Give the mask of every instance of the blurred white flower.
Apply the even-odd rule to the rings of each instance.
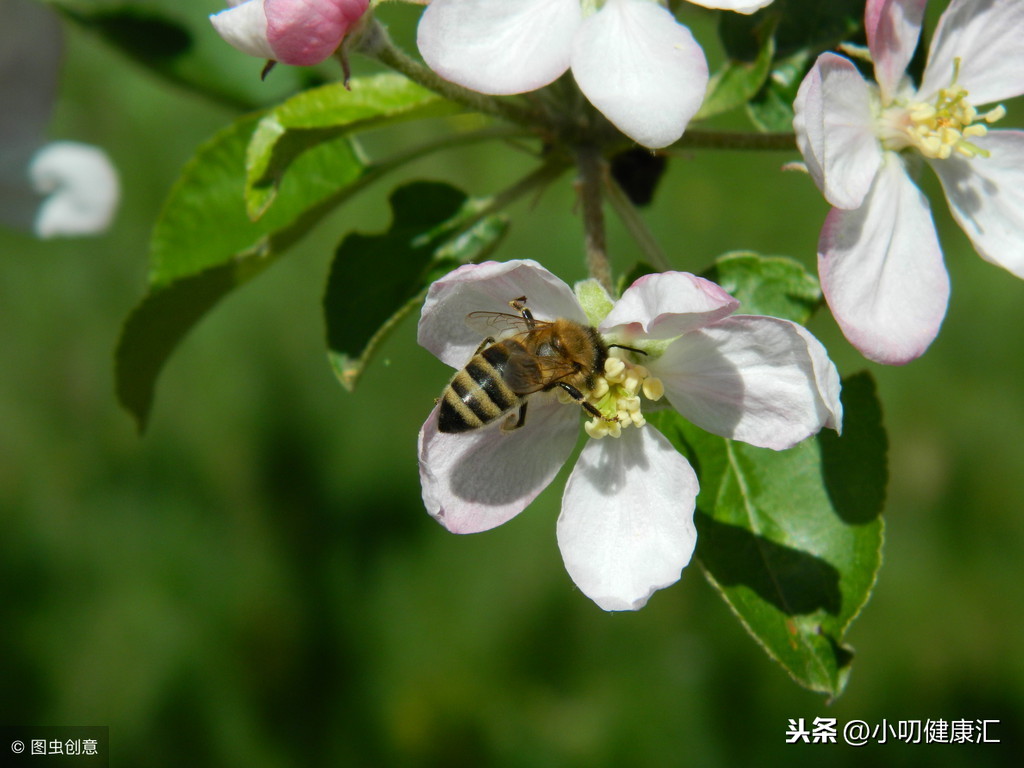
[[[56,93],[63,44],[59,20],[53,11],[40,4],[23,0],[3,0],[0,7],[0,117],[0,221],[20,229],[34,230],[39,237],[91,235],[102,232],[110,225],[119,201],[119,185],[116,171],[101,149],[73,142],[55,142],[46,146],[46,133]],[[40,204],[39,193],[50,196]]]
[[[96,234],[105,231],[109,226],[120,201],[120,186],[117,172],[105,152],[97,147],[76,142],[58,141],[44,147],[34,156],[28,171],[36,191],[47,196],[40,207],[34,225],[35,234],[44,239],[60,236],[76,236]]]

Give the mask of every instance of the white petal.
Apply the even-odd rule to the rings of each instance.
[[[800,86],[794,108],[795,112],[794,123],[798,145],[807,163],[808,170],[830,204],[840,208],[853,209],[861,204],[881,163],[882,151],[875,133],[870,86],[847,58],[827,53],[821,55]]]
[[[694,4],[713,9],[729,10],[745,14],[749,14],[754,12],[771,4],[772,0],[689,0]]]
[[[120,189],[117,171],[107,156],[100,148],[75,142],[61,141],[47,145],[36,154],[28,171],[36,191],[50,196],[41,204],[35,223],[36,234],[42,238],[98,234],[108,228],[119,203]]]
[[[824,426],[835,426],[842,416],[838,399],[838,376],[823,349],[806,330],[786,320],[757,316],[733,316],[711,326],[682,336],[671,344],[661,358],[648,364],[651,373],[662,379],[668,400],[682,415],[702,428],[719,435],[778,450],[785,449],[816,433]]]
[[[496,94],[513,94],[534,90],[552,82],[568,69],[573,36],[581,23],[580,0],[433,0],[424,11],[418,27],[417,42],[421,55],[433,70],[446,79],[481,93]]]
[[[210,21],[223,39],[235,48],[254,57],[266,59],[275,59],[275,54],[267,38],[267,19],[264,7],[264,0],[247,0],[247,1],[219,13],[210,16]]]
[[[818,242],[819,274],[826,300],[845,335],[865,356],[880,363],[903,364],[923,354],[937,334],[945,314],[949,293],[949,280],[926,198],[908,177],[899,158],[890,152],[862,208],[853,211],[831,210]]]
[[[572,53],[572,72],[582,92],[619,130],[642,145],[652,148],[664,147],[678,139],[702,102],[708,82],[708,71],[703,52],[686,27],[680,25],[666,9],[648,0],[609,0],[601,10],[585,19],[574,41]]]
[[[958,82],[969,91],[971,103],[978,106],[1024,94],[1024,4],[1019,0],[953,0],[941,17],[933,37],[927,64],[918,96],[927,101],[941,88],[950,85],[954,71],[954,59],[961,58]]]
[[[955,155],[948,159],[930,161],[939,176],[953,215],[983,258],[1008,270],[1017,276],[1024,278],[1024,131],[992,131],[985,137],[975,140],[975,144],[991,152],[990,158],[977,157],[968,159]]]
[[[513,313],[508,302],[523,296],[527,297],[528,305],[537,319],[548,320],[563,317],[585,324],[587,320],[570,287],[533,260],[514,260],[506,262],[488,262],[462,266],[432,284],[422,308],[418,331],[418,343],[451,367],[462,368],[484,338],[479,331],[467,324],[466,317],[470,312],[481,311]]]
[[[567,483],[557,527],[558,544],[568,573],[579,589],[606,611],[636,610],[644,606],[653,593],[676,582],[692,556],[696,541],[693,515],[699,482],[689,464],[660,433],[650,427],[624,429],[621,437],[588,441]]]
[[[865,24],[869,46],[874,64],[875,74],[881,88],[883,103],[888,104],[903,76],[917,46],[923,15],[927,0],[868,0],[865,11]]]
[[[818,188],[823,192],[825,188],[823,163],[824,155],[824,100],[822,94],[821,72],[816,63],[809,71],[799,86],[797,95],[793,103],[794,115],[793,126],[797,146],[804,159],[804,166]]]
[[[811,332],[801,325],[793,323],[792,328],[803,338],[812,365],[812,369],[822,408],[822,426],[833,429],[841,434],[843,419],[843,408],[841,400],[841,380],[837,369],[824,346]]]
[[[627,338],[640,336],[655,339],[669,339],[716,321],[729,315],[739,306],[739,302],[713,282],[685,272],[668,272],[642,276],[626,290],[600,325],[599,330],[604,334],[619,335]]]
[[[437,406],[429,415],[419,434],[419,461],[422,496],[427,512],[453,533],[470,533],[488,530],[505,522],[521,512],[551,481],[571,453],[579,434],[579,407],[560,403],[550,392],[531,396],[525,426],[502,433],[499,422],[474,431],[457,434],[440,433],[437,428]]]

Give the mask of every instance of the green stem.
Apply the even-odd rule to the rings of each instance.
[[[505,208],[531,191],[542,188],[560,176],[570,167],[570,163],[562,158],[552,156],[537,168],[509,187],[502,190],[472,216],[463,222],[459,227],[460,233],[467,231],[484,219]]]
[[[476,131],[448,134],[412,147],[374,164],[374,168],[380,168],[382,173],[438,151],[481,142],[495,140],[506,140],[530,138],[532,134],[519,128],[502,125],[493,125]]]
[[[445,98],[468,107],[473,110],[493,115],[523,126],[533,126],[537,121],[537,115],[515,103],[476,92],[445,80],[422,63],[410,57],[393,44],[386,31],[375,18],[366,29],[358,45],[359,52],[376,59],[415,82]]]
[[[588,273],[602,285],[611,296],[613,291],[610,265],[607,248],[602,195],[603,179],[606,175],[606,167],[598,149],[590,146],[579,147],[577,154],[577,161],[579,169],[579,191],[582,208],[586,262]]]
[[[650,264],[660,271],[670,271],[672,268],[664,252],[636,208],[618,184],[609,174],[606,179],[605,190],[610,204],[630,234],[640,247]]]

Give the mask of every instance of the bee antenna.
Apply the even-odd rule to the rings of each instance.
[[[611,348],[618,348],[630,351],[647,356],[648,353],[646,351],[636,348],[624,345],[618,344],[609,344],[608,347]]]

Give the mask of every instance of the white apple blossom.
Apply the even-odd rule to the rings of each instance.
[[[697,543],[693,515],[699,481],[690,465],[642,416],[642,400],[665,398],[682,415],[700,427],[723,436],[778,450],[787,448],[825,427],[840,428],[839,376],[821,344],[801,326],[777,318],[731,315],[739,303],[715,284],[687,273],[670,272],[645,276],[628,288],[597,328],[606,340],[647,351],[640,364],[629,359],[634,353],[611,357],[589,400],[603,413],[619,416],[618,424],[592,419],[586,431],[597,439],[588,440],[567,482],[557,525],[558,542],[568,573],[580,590],[605,610],[637,610],[656,591],[677,582]],[[550,483],[578,442],[581,408],[549,391],[530,395],[529,418],[521,428],[504,431],[499,423],[457,434],[439,432],[437,406],[424,423],[419,436],[419,461],[423,501],[429,513],[452,533],[470,533],[492,529],[517,515]],[[537,320],[561,318],[590,323],[571,288],[534,261],[524,260],[463,266],[431,285],[421,314],[418,342],[453,368],[462,368],[476,351],[481,335],[465,322],[471,311],[507,311],[510,299],[525,295]]]
[[[867,82],[849,59],[830,53],[822,54],[798,90],[794,126],[807,169],[833,208],[827,217],[818,245],[819,271],[826,300],[846,336],[866,357],[882,363],[903,364],[921,355],[936,337],[948,304],[949,281],[927,199],[908,176],[908,159],[921,158],[936,171],[954,217],[983,258],[1024,278],[1024,131],[987,129],[1006,112],[1001,106],[982,113],[975,108],[1024,93],[1024,4],[1018,0],[953,0],[939,20],[920,86],[916,88],[904,72],[918,41],[926,0],[868,0],[865,17],[869,48],[878,84]]]
[[[307,66],[321,62],[333,54],[346,36],[367,10],[370,0],[228,0],[230,8],[210,16],[210,20],[223,39],[237,49],[250,55],[292,65]]]
[[[431,0],[418,27],[418,48],[429,66],[446,79],[481,93],[504,95],[531,91],[552,83],[570,68],[581,91],[619,130],[642,145],[657,149],[678,140],[703,100],[709,77],[705,55],[686,27],[678,23],[670,12],[655,0],[516,0]],[[749,13],[769,4],[771,0],[693,0],[700,5]]]

